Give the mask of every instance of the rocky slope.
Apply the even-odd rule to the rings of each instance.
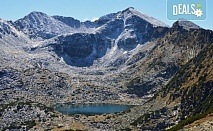
[[[212,43],[208,46],[198,54],[195,58],[191,60],[179,71],[176,74],[173,78],[164,89],[165,91],[164,93],[168,95],[169,97],[169,103],[175,101],[180,103],[179,107],[180,107],[179,115],[180,119],[186,121],[187,124],[194,122],[190,119],[192,119],[196,120],[206,116],[207,114],[212,113],[213,109],[212,102],[213,104],[213,70],[211,65],[213,61],[212,62],[213,54],[213,47]]]
[[[127,92],[137,94],[138,96],[142,96],[148,91],[159,86],[165,85],[168,80],[187,62],[192,58],[196,56],[201,50],[209,44],[213,42],[213,36],[212,31],[208,30],[200,29],[194,29],[186,30],[177,20],[173,25],[166,33],[166,34],[155,41],[156,45],[148,54],[147,56],[137,62],[135,58],[139,57],[144,54],[137,54],[128,61],[134,64],[128,68],[135,70],[134,77],[126,84],[128,88]]]
[[[191,129],[202,128],[202,124],[207,123],[207,124],[212,121],[211,116],[213,109],[212,105],[213,101],[212,94],[212,86],[213,88],[212,81],[213,79],[212,66],[210,66],[212,63],[213,46],[212,43],[206,46],[197,56],[186,63],[174,76],[169,82],[166,86],[165,86],[153,97],[151,101],[155,101],[153,106],[161,104],[160,109],[152,109],[152,112],[147,113],[138,118],[132,125],[136,126],[140,126],[141,130],[150,129],[154,129],[161,130],[170,128],[171,131],[189,127],[193,125],[187,125],[207,116],[209,119],[206,121],[200,122],[201,126],[199,127],[191,127]],[[206,126],[205,129],[207,130],[211,130],[212,126]],[[207,115],[210,114],[210,119]]]

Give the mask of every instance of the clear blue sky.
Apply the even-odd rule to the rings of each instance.
[[[43,12],[49,15],[55,15],[70,16],[80,20],[83,21],[86,19],[91,19],[95,17],[99,17],[106,14],[115,12],[123,10],[127,8],[128,7],[133,7],[139,11],[143,12],[158,19],[171,26],[174,21],[171,21],[167,20],[166,15],[166,0],[1,0],[0,5],[0,18],[7,20],[13,20],[13,21],[23,17],[33,11],[38,11]],[[213,6],[213,0],[207,0],[207,20],[203,21],[192,21],[194,22],[200,26],[204,28],[213,30]]]

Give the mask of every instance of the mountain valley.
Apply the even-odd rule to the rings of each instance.
[[[185,126],[192,123],[196,120],[203,119],[207,116],[209,119],[206,123],[210,124],[206,130],[212,130],[212,103],[213,71],[212,67],[213,49],[213,31],[205,29],[189,21],[183,20],[178,20],[170,27],[162,22],[131,7],[124,10],[103,16],[94,22],[90,21],[82,22],[71,17],[55,16],[49,16],[41,12],[32,12],[23,18],[15,21],[8,21],[0,19],[0,100],[0,130],[12,129],[43,130],[167,130],[176,130],[189,128]],[[71,116],[65,115],[54,110],[54,105],[58,103],[70,103],[74,104],[79,103],[107,103],[133,105],[135,106],[129,110],[117,113],[89,116],[76,114]],[[190,126],[191,130],[197,126]],[[200,128],[204,128],[201,123]]]

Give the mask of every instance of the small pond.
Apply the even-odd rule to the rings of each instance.
[[[69,115],[79,114],[92,115],[104,114],[109,113],[113,113],[125,111],[131,108],[132,107],[133,107],[132,105],[128,105],[112,104],[100,104],[102,103],[94,104],[95,103],[89,104],[72,104],[67,103],[63,104],[58,104],[54,106],[55,110],[64,114]]]

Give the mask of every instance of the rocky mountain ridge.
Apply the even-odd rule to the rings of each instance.
[[[54,52],[60,57],[68,64],[74,66],[78,66],[82,67],[89,66],[93,65],[94,61],[102,57],[107,54],[107,51],[116,56],[117,52],[121,52],[130,51],[135,48],[139,44],[143,44],[148,41],[155,39],[165,33],[168,29],[167,25],[151,17],[137,11],[132,8],[127,8],[126,10],[101,17],[97,20],[93,22],[90,22],[91,26],[88,26],[88,22],[80,22],[70,17],[51,16],[47,16],[46,14],[38,12],[33,12],[23,18],[16,21],[15,22],[16,27],[23,32],[31,37],[32,36],[36,36],[34,38],[43,37],[44,41],[40,44],[38,48],[39,48],[43,42],[46,48],[49,45],[54,48]],[[72,49],[75,55],[70,54],[65,50],[69,50]],[[84,57],[79,53],[83,52],[84,52]],[[34,31],[29,35],[29,30]],[[104,58],[109,60],[113,58]],[[33,46],[33,50],[37,47]],[[89,46],[87,42],[91,44]],[[83,41],[79,40],[82,39]]]

